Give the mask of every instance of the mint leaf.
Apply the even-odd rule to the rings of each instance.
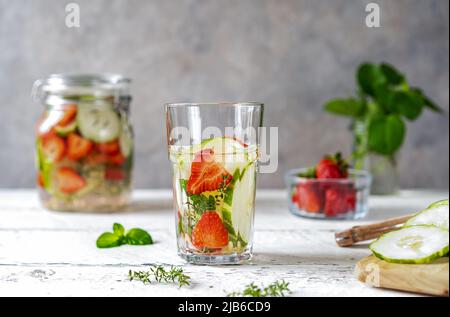
[[[378,65],[367,63],[363,63],[365,64],[361,64],[357,71],[357,81],[361,91],[370,96],[375,97],[376,95],[376,91],[375,87],[386,83],[386,79],[378,66]]]
[[[413,91],[421,96],[424,103],[424,106],[433,111],[437,113],[442,113],[443,111],[444,110],[437,105],[429,98],[425,95],[421,89],[414,87],[410,90]]]
[[[125,229],[122,224],[117,223],[113,223],[113,232],[106,232],[101,235],[97,240],[96,244],[98,248],[108,248],[120,246],[124,244],[135,245],[142,245],[153,244],[153,241],[149,233],[142,229],[136,228],[129,230],[125,235]]]
[[[134,228],[127,232],[127,233],[125,237],[126,239],[126,243],[130,245],[146,245],[153,244],[153,242],[152,238],[148,232],[142,229],[136,228]]]
[[[98,238],[96,242],[96,246],[99,248],[110,248],[119,246],[123,244],[122,242],[122,238],[121,237],[109,232],[105,232]]]
[[[406,129],[405,123],[402,120],[398,115],[391,115],[377,118],[372,121],[369,127],[369,148],[373,151],[383,155],[392,155],[400,148],[403,143],[405,137]]]
[[[380,66],[380,70],[386,79],[389,84],[392,85],[396,86],[405,83],[405,78],[403,74],[402,74],[396,69],[391,65],[387,63],[382,63]]]
[[[122,236],[125,234],[125,230],[123,226],[124,225],[122,225],[118,223],[114,223],[113,226],[113,231],[115,235]]]
[[[347,99],[335,99],[328,102],[324,106],[326,111],[332,113],[339,115],[355,117],[359,116],[363,113],[364,107],[364,103],[353,98],[349,98]]]
[[[413,91],[411,91],[403,92],[405,91],[395,92],[392,102],[392,107],[396,110],[395,112],[402,115],[410,120],[416,120],[421,114],[423,109],[424,101],[422,96]]]

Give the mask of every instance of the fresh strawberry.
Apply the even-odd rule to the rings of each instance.
[[[68,193],[69,194],[74,193],[85,187],[86,183],[83,177],[80,176],[76,171],[71,168],[65,167],[59,168],[56,174],[56,178],[58,185],[59,190],[64,193]]]
[[[68,147],[67,152],[67,157],[72,160],[78,160],[88,155],[91,151],[93,147],[93,142],[89,140],[82,137],[75,133],[71,133],[68,135],[67,142]]]
[[[94,151],[93,150],[86,158],[86,163],[95,165],[98,164],[105,164],[109,163],[111,157],[105,154]]]
[[[70,104],[72,105],[65,105],[63,109],[61,111],[63,112],[61,116],[61,117],[56,125],[62,127],[66,126],[72,122],[75,118],[77,113],[77,107],[78,106]]]
[[[115,154],[116,154],[120,151],[120,147],[118,141],[116,140],[114,141],[108,142],[106,143],[102,143],[96,144],[96,148],[98,152],[110,155]]]
[[[115,181],[120,181],[124,179],[125,179],[126,173],[125,175],[125,171],[119,168],[107,168],[105,171],[105,179]]]
[[[61,160],[64,156],[66,150],[66,146],[64,140],[53,133],[51,133],[42,138],[42,150],[44,155],[46,159],[50,160],[52,162],[57,162]]]
[[[299,206],[299,197],[297,188],[293,189],[291,196],[291,200],[293,204]]]
[[[319,179],[326,179],[347,178],[348,174],[348,170],[349,164],[344,160],[343,160],[340,153],[338,153],[334,156],[326,156],[317,164],[316,169],[316,177]]]
[[[110,164],[117,165],[122,165],[126,160],[126,159],[121,152],[119,152],[113,155],[109,155],[108,159]]]
[[[194,246],[200,249],[204,248],[208,248],[215,249],[225,247],[228,243],[228,233],[221,219],[218,214],[214,211],[207,211],[202,214],[200,219],[194,228],[192,234],[192,242]]]
[[[214,151],[211,149],[205,149],[196,154],[191,166],[191,174],[187,183],[187,193],[191,195],[199,194],[206,191],[214,191],[229,184],[232,179],[232,175],[227,172],[223,165],[214,161]]]
[[[45,186],[43,173],[40,171],[39,170],[37,177],[37,184],[40,188],[44,188]]]
[[[326,216],[330,217],[334,217],[341,213],[345,213],[347,210],[346,192],[344,188],[338,187],[334,187],[336,188],[331,188],[326,191],[325,198],[325,204],[324,211]]]
[[[346,210],[347,212],[351,212],[355,211],[356,207],[357,195],[357,190],[352,187],[351,187],[346,190]]]
[[[317,189],[319,188],[312,183],[308,182],[304,182],[297,185],[297,191],[299,208],[312,213],[317,213],[321,210],[323,205],[322,200]]]

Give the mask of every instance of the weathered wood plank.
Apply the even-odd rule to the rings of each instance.
[[[233,291],[240,290],[252,281],[264,286],[281,278],[290,283],[290,288],[294,291],[291,296],[396,296],[409,294],[390,291],[382,291],[367,287],[362,283],[354,282],[352,267],[342,266],[331,270],[329,265],[301,266],[258,267],[248,266],[241,266],[237,268],[221,267],[215,267],[185,266],[185,271],[192,279],[192,286],[180,288],[173,285],[163,285],[157,284],[145,285],[138,281],[129,281],[127,275],[129,269],[139,270],[146,269],[142,266],[104,267],[91,266],[77,267],[55,265],[37,266],[0,266],[0,295],[5,296],[147,296],[224,296]]]
[[[249,264],[240,266],[210,267],[188,265],[176,255],[174,222],[171,207],[171,193],[167,191],[136,191],[133,203],[128,212],[108,214],[83,214],[46,211],[40,208],[34,190],[0,190],[0,295],[116,296],[222,296],[251,282],[269,283],[282,278],[290,283],[295,296],[395,296],[408,294],[370,288],[357,281],[353,271],[356,261],[370,253],[364,245],[351,248],[338,248],[334,242],[334,232],[358,224],[419,210],[433,201],[449,195],[445,193],[419,192],[404,192],[398,197],[375,197],[371,198],[372,214],[364,221],[316,221],[294,217],[287,212],[286,194],[282,191],[261,191],[258,196],[257,205],[255,244],[255,257]],[[194,281],[193,287],[180,289],[165,285],[143,285],[138,282],[129,282],[126,275],[130,268],[142,268],[151,263],[182,265]],[[114,221],[122,223],[128,228],[139,226],[150,231],[156,243],[150,246],[123,246],[119,248],[99,250],[95,246],[95,241],[99,234],[109,229]]]

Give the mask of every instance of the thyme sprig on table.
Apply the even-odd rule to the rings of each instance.
[[[253,282],[247,285],[243,291],[236,291],[228,294],[227,297],[283,297],[291,292],[289,288],[289,283],[282,280],[281,281],[277,281],[263,288],[260,287],[254,284]]]
[[[186,286],[190,286],[190,277],[184,273],[182,268],[172,266],[168,271],[161,265],[152,265],[148,271],[134,271],[130,270],[128,274],[130,281],[137,280],[141,281],[145,284],[151,284],[152,282],[165,283],[171,283],[178,284],[179,287]]]

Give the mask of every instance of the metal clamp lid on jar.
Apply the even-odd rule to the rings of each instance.
[[[56,95],[62,98],[70,96],[91,95],[98,98],[104,98],[113,97],[117,106],[123,109],[127,110],[131,99],[129,92],[130,79],[118,74],[53,74],[46,78],[37,80],[34,82],[32,90],[32,99],[43,102],[50,96]]]

